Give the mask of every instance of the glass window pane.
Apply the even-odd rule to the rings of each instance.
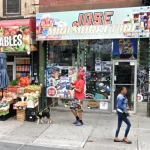
[[[134,84],[134,65],[131,65],[130,62],[118,62],[117,66],[116,64],[115,67],[115,77],[116,75],[114,83],[117,84]]]
[[[6,13],[9,13],[7,14],[12,13],[20,13],[20,0],[6,0]]]

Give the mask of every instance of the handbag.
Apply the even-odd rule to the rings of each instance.
[[[123,114],[126,116],[124,117],[129,117],[131,115],[127,112],[123,112]]]

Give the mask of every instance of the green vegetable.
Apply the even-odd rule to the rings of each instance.
[[[17,78],[16,80],[12,80],[10,83],[11,86],[15,86],[18,85],[19,81]]]

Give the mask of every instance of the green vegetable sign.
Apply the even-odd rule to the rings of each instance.
[[[3,52],[23,52],[36,51],[37,49],[35,44],[37,43],[31,44],[31,42],[36,38],[33,36],[35,32],[33,25],[34,27],[35,25],[32,19],[22,19],[20,20],[10,20],[0,21],[0,51]]]

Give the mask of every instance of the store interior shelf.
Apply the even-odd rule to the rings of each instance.
[[[16,64],[18,67],[18,65],[23,66],[29,66],[31,64]]]
[[[22,73],[22,72],[25,73],[29,73],[31,71],[17,71],[15,72]]]

